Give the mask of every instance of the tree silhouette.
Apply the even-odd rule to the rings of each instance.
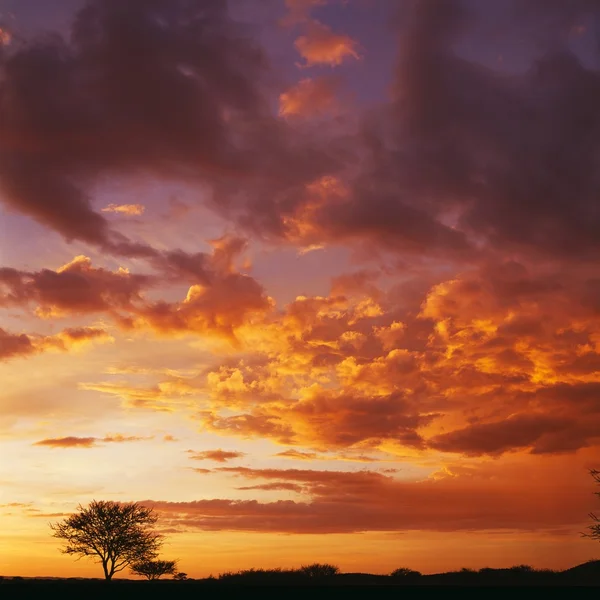
[[[600,518],[593,512],[588,515],[593,520],[593,524],[588,527],[589,533],[583,533],[583,537],[588,537],[598,541],[600,541]],[[590,470],[590,474],[596,482],[600,485],[600,471],[596,470]],[[595,493],[600,499],[600,492],[595,492]]]
[[[165,575],[175,575],[176,569],[176,561],[154,560],[145,560],[131,564],[131,570],[134,574],[143,576],[150,580],[156,580]]]
[[[84,557],[96,558],[102,565],[106,581],[110,581],[115,573],[123,570],[129,565],[155,559],[162,542],[162,537],[151,529],[158,519],[153,510],[137,503],[119,503],[111,501],[94,501],[86,508],[79,505],[77,513],[58,523],[50,524],[54,537],[65,541],[63,553],[78,555],[78,559]]]
[[[184,581],[188,579],[187,573],[183,572],[179,572],[175,574],[173,578],[178,581]],[[214,579],[214,576],[213,578],[212,575],[207,579]]]

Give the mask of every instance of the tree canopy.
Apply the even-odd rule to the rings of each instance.
[[[136,503],[121,503],[110,501],[98,501],[94,500],[85,508],[80,505],[77,512],[61,522],[50,525],[54,537],[64,541],[63,553],[76,555],[80,558],[85,557],[95,558],[102,564],[105,580],[111,580],[114,574],[133,564],[155,559],[162,542],[162,536],[152,531],[157,519],[152,509]]]

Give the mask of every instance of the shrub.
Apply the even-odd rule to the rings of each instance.
[[[421,572],[407,568],[398,568],[391,572],[390,575],[391,577],[409,579],[415,579],[422,576]]]
[[[510,568],[510,571],[520,573],[530,573],[534,572],[534,568],[532,566],[523,564],[521,565],[517,565]]]
[[[314,563],[310,565],[304,565],[300,567],[300,573],[308,577],[313,578],[318,578],[331,577],[339,574],[340,570],[337,566],[329,564]]]

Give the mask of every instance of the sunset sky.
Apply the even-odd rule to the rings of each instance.
[[[403,566],[424,572],[518,565],[563,569],[600,555],[598,544],[580,537],[598,503],[588,469],[600,466],[600,2],[593,0],[11,0],[0,1],[0,575],[101,576],[99,565],[60,554],[48,525],[93,500],[140,501],[157,509],[168,542],[161,553],[194,578],[249,567],[293,567],[315,561],[338,564],[342,571],[384,573]]]

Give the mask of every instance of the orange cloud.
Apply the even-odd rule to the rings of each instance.
[[[50,438],[39,441],[33,444],[35,446],[46,446],[54,448],[68,448],[75,447],[90,448],[96,446],[99,442],[108,443],[121,443],[143,441],[153,439],[152,437],[129,436],[125,436],[121,434],[116,434],[112,435],[108,435],[102,438],[92,437],[82,437],[70,436],[59,438]]]
[[[303,79],[279,96],[279,115],[283,117],[308,117],[336,111],[338,105],[336,96],[339,85],[338,81],[327,77],[320,77],[315,79],[307,78]]]
[[[98,439],[94,437],[82,437],[68,436],[69,437],[43,439],[33,444],[36,446],[46,446],[54,448],[67,448],[78,447],[89,448],[95,445]]]
[[[67,316],[103,313],[111,317],[121,329],[152,329],[163,334],[212,334],[235,340],[235,330],[251,320],[271,311],[274,303],[266,294],[264,289],[255,279],[238,271],[235,266],[247,244],[246,240],[231,235],[210,241],[214,251],[209,254],[202,253],[190,254],[180,251],[167,252],[153,258],[152,264],[163,272],[163,276],[134,274],[123,268],[113,271],[92,266],[91,258],[80,256],[55,271],[45,269],[38,272],[30,272],[7,268],[0,269],[0,306],[26,307],[35,304],[35,315],[44,318],[62,318]],[[165,281],[193,281],[184,300],[171,302],[147,299],[145,292]],[[76,342],[73,331],[68,341]]]
[[[297,38],[294,44],[299,53],[305,61],[304,66],[308,67],[316,65],[327,64],[333,67],[339,65],[348,58],[360,59],[359,55],[357,51],[357,42],[347,35],[334,33],[327,25],[315,20],[311,20],[306,29],[306,34]]]
[[[304,496],[296,500],[278,500],[270,502],[218,499],[189,502],[147,502],[158,510],[169,525],[191,530],[278,532],[283,533],[348,533],[352,532],[425,530],[434,531],[540,531],[564,528],[577,532],[590,501],[584,475],[562,473],[564,479],[558,480],[552,476],[553,465],[543,468],[544,476],[530,477],[539,467],[513,468],[497,465],[474,470],[471,476],[459,477],[447,476],[416,481],[401,480],[389,475],[368,471],[351,472],[292,469],[254,469],[242,467],[222,467],[218,471],[258,483],[242,487],[248,490],[292,491]]]
[[[26,334],[12,334],[0,328],[0,360],[6,359],[19,356],[24,356],[35,353],[36,349],[31,340]]]
[[[0,361],[31,355],[51,350],[67,351],[93,341],[105,341],[112,340],[111,336],[104,329],[92,327],[82,327],[80,328],[68,328],[55,335],[47,336],[28,334],[13,334],[0,328]]]
[[[129,216],[138,216],[142,215],[145,211],[145,206],[141,204],[125,204],[119,205],[111,203],[107,206],[101,209],[102,212],[105,212],[121,214]]]
[[[278,456],[299,460],[306,460],[310,461],[319,458],[319,454],[312,452],[305,452],[293,449],[289,449],[278,453],[275,455]]]
[[[595,386],[600,384],[600,325],[589,290],[556,274],[532,275],[524,267],[510,262],[480,268],[416,294],[408,306],[399,310],[395,294],[388,295],[375,286],[376,277],[359,273],[332,281],[332,296],[298,298],[258,327],[243,329],[239,341],[250,344],[252,359],[215,368],[206,375],[206,389],[212,404],[198,415],[206,430],[244,437],[268,437],[280,443],[314,450],[351,449],[354,455],[367,448],[403,453],[447,452],[475,456],[510,452],[561,453],[596,444],[600,413],[593,401]],[[572,306],[574,294],[583,302]]]
[[[338,454],[328,455],[302,451],[291,448],[289,449],[275,454],[275,456],[298,460],[312,461],[317,460],[332,460],[339,461],[362,462],[368,463],[377,461],[379,459],[361,454],[354,455],[350,454]]]
[[[233,459],[244,457],[246,453],[235,451],[226,451],[219,449],[214,450],[200,451],[197,452],[189,450],[188,453],[193,460],[210,460],[223,463]]]
[[[136,311],[137,317],[131,324],[135,327],[150,327],[155,330],[166,334],[181,333],[213,333],[235,340],[235,330],[249,321],[271,311],[274,302],[265,294],[264,289],[252,277],[232,272],[215,281],[209,286],[197,284],[190,287],[186,297],[183,301],[176,303],[160,301],[148,305]]]
[[[117,317],[120,310],[132,310],[135,302],[141,301],[141,291],[152,283],[152,278],[144,275],[133,275],[124,269],[114,271],[93,267],[90,257],[80,255],[55,271],[46,269],[36,272],[30,272],[7,268],[0,269],[0,306],[24,306],[35,303],[37,315],[46,318],[63,316],[69,314],[83,314],[105,312]]]

